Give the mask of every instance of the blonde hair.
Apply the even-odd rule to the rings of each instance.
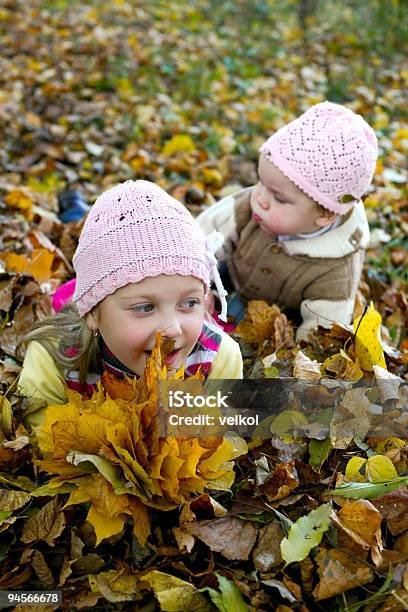
[[[80,383],[85,384],[87,373],[97,368],[97,356],[99,352],[98,337],[88,328],[85,318],[80,316],[75,304],[70,302],[55,314],[35,324],[31,330],[19,339],[16,349],[16,357],[22,361],[28,343],[32,341],[39,342],[49,353],[55,362],[61,369],[78,370]],[[69,349],[75,349],[75,354],[71,356],[66,355]]]

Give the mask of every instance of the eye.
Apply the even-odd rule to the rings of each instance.
[[[286,200],[282,198],[275,193],[274,195],[275,199],[278,203],[286,203]]]
[[[151,303],[143,303],[132,307],[132,311],[139,313],[149,313],[153,311],[155,306]]]
[[[193,309],[194,307],[195,306],[200,304],[200,300],[199,299],[189,298],[185,300],[184,300],[182,304],[182,307],[188,309]]]

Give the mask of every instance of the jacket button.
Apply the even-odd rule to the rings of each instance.
[[[270,247],[270,251],[274,253],[276,253],[280,252],[281,248],[279,244],[272,244]]]
[[[271,273],[271,270],[268,268],[264,267],[259,270],[264,274],[267,275]]]

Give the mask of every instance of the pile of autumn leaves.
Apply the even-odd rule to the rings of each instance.
[[[133,531],[141,546],[145,545],[151,532],[149,509],[170,510],[189,500],[192,494],[203,493],[205,488],[228,490],[234,481],[234,476],[232,459],[247,451],[246,442],[240,438],[196,438],[178,439],[174,437],[159,438],[158,430],[159,380],[167,374],[161,366],[160,345],[158,342],[147,364],[143,378],[121,381],[105,372],[100,386],[91,399],[83,401],[80,394],[67,390],[68,403],[63,406],[48,406],[45,421],[38,434],[38,443],[43,459],[36,462],[40,470],[56,476],[36,491],[36,495],[48,495],[71,491],[65,507],[84,502],[91,502],[87,520],[94,526],[97,546],[102,540],[122,532],[127,515],[133,519]]]
[[[43,588],[62,587],[63,591],[73,585],[78,592],[70,600],[74,607],[94,606],[102,597],[113,603],[140,600],[153,590],[162,610],[180,611],[185,609],[250,611],[271,609],[270,591],[292,604],[299,604],[305,597],[317,602],[375,581],[377,571],[385,576],[381,593],[389,593],[394,572],[387,573],[388,563],[399,564],[399,581],[393,586],[396,597],[405,601],[408,584],[408,545],[406,516],[394,507],[404,501],[407,463],[406,440],[399,438],[361,440],[370,426],[370,402],[362,389],[348,389],[330,423],[308,423],[301,411],[287,410],[274,418],[270,425],[272,440],[254,440],[248,444],[240,437],[163,438],[158,433],[159,382],[167,377],[163,365],[166,352],[159,339],[141,379],[120,381],[105,372],[101,384],[91,399],[83,400],[77,392],[67,391],[68,401],[64,406],[49,406],[35,440],[30,438],[21,423],[16,429],[9,401],[3,396],[0,406],[0,465],[8,462],[9,471],[0,471],[0,533],[17,533],[26,547],[17,561],[14,552],[1,565],[0,589],[27,588],[33,568]],[[228,561],[252,562],[260,574],[257,593],[235,577],[240,573],[216,574],[218,588],[200,588],[165,571],[150,568],[151,563],[135,571],[128,562],[118,559],[107,569],[98,545],[116,543],[122,536],[129,518],[140,555],[152,548],[159,556],[193,554],[198,540]],[[377,344],[368,342],[366,334],[377,337],[378,315],[372,306],[361,320],[356,322],[355,348],[357,366],[368,366],[364,359],[385,363]],[[74,507],[87,511],[85,524],[92,530],[92,537],[74,527],[68,534],[69,544],[56,582],[47,563],[47,556],[39,544],[59,547]],[[250,340],[251,334],[262,333],[282,315],[271,307],[252,302],[240,331]],[[334,449],[349,449],[357,439],[362,453],[350,453],[340,472],[324,479],[321,469]],[[183,507],[172,533],[177,545],[165,541],[157,548],[157,523],[165,525],[168,511]],[[239,457],[242,480],[236,487],[230,511],[208,495],[205,490],[229,492],[235,480],[234,459]],[[33,443],[33,469],[43,477],[42,484],[17,473],[19,465],[11,463],[13,454],[30,462],[28,444]],[[316,381],[318,365],[299,351],[295,366],[297,377]],[[386,551],[381,527],[384,517],[392,534],[401,534],[396,548]],[[302,577],[298,585],[284,568],[298,563]],[[318,489],[312,497],[299,492],[308,480]],[[397,492],[391,514],[387,515],[387,495]],[[85,540],[91,541],[92,553],[82,555]],[[405,399],[401,398],[400,414],[406,424]],[[335,354],[322,370],[338,365]],[[52,497],[38,509],[35,500]],[[341,357],[347,365],[351,358],[343,351]],[[21,532],[14,528],[25,517]],[[265,374],[272,366],[265,361]],[[302,462],[309,452],[309,465]],[[303,433],[303,440],[292,432]],[[288,608],[276,605],[281,612]]]

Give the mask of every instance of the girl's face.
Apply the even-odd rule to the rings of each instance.
[[[315,232],[319,229],[334,222],[336,215],[332,214],[323,215],[317,203],[303,192],[282,173],[274,164],[261,154],[258,168],[259,182],[252,191],[251,200],[252,218],[267,232],[276,235],[292,235]]]
[[[179,369],[193,348],[201,332],[205,310],[204,287],[202,282],[193,276],[169,275],[162,275],[146,278],[139,282],[126,285],[105,298],[86,318],[88,326],[93,330],[98,330],[110,351],[128,368],[140,376],[155,344],[155,334],[159,330],[163,336],[174,340],[175,350],[167,357],[167,368],[171,371]]]

